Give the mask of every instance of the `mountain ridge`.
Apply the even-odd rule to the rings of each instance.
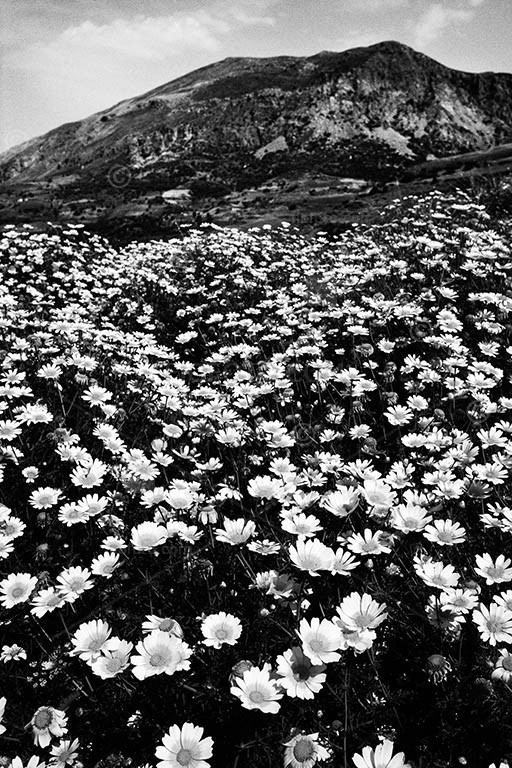
[[[155,171],[164,176],[168,171],[170,187],[192,168],[191,176],[218,175],[229,184],[235,183],[238,171],[270,144],[293,158],[311,153],[311,146],[323,145],[331,151],[338,145],[370,141],[402,156],[423,160],[430,154],[448,154],[487,149],[512,139],[512,73],[472,73],[454,70],[399,42],[386,41],[342,52],[323,51],[311,56],[229,57],[200,68],[80,120],[60,126],[0,154],[0,179],[3,183],[48,180],[59,176],[102,184],[114,164],[128,168],[132,178],[144,178]]]

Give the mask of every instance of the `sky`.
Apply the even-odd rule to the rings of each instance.
[[[512,27],[512,0],[0,0],[0,152],[67,122],[77,120],[170,81],[186,73],[229,56],[312,55],[324,50],[339,51],[387,40],[398,40],[453,68],[474,72],[485,71],[512,72],[512,47],[509,40]]]

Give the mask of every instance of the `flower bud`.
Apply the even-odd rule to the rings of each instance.
[[[433,654],[428,658],[426,666],[426,671],[429,678],[435,685],[445,680],[448,674],[452,670],[452,666],[446,658],[440,654]]]

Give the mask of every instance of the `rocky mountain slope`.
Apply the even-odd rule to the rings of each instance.
[[[163,177],[168,187],[179,186],[184,180],[201,176],[217,178],[232,184],[247,169],[278,155],[303,164],[323,151],[330,158],[342,158],[335,169],[340,175],[350,175],[344,165],[362,142],[385,153],[386,147],[393,156],[421,160],[430,156],[484,149],[512,140],[512,74],[474,74],[452,70],[404,45],[393,41],[339,53],[323,52],[310,57],[230,58],[200,69],[135,98],[129,99],[79,122],[67,124],[0,155],[0,181],[21,183],[59,178],[102,184],[119,165],[128,170],[130,179],[142,179],[156,173]]]

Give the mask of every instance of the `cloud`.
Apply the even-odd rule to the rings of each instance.
[[[92,8],[89,15],[82,14],[77,21],[60,26],[41,22],[37,35],[32,19],[26,26],[32,34],[22,35],[16,46],[10,39],[0,69],[0,79],[4,98],[0,118],[0,132],[7,135],[2,144],[18,143],[13,131],[20,126],[30,135],[40,134],[59,124],[83,118],[130,97],[140,94],[227,55],[233,40],[242,40],[245,31],[271,27],[274,22],[271,10],[278,0],[215,0],[209,4],[202,2],[200,10],[189,5],[187,11],[159,14],[117,15],[110,19],[94,17]],[[65,0],[45,0],[44,8],[56,8]],[[169,8],[169,0],[154,0],[152,7]],[[123,0],[124,8],[135,7],[139,0]],[[86,0],[76,0],[76,6],[86,11]],[[20,0],[20,13],[26,0]],[[38,5],[43,0],[30,0]]]
[[[198,52],[214,52],[220,49],[222,40],[244,27],[274,24],[274,17],[263,12],[274,0],[255,0],[251,3],[245,0],[231,7],[223,3],[214,4],[210,12],[202,10],[158,16],[138,15],[127,18],[118,18],[103,24],[88,20],[68,27],[49,40],[33,43],[14,52],[8,59],[9,64],[34,72],[47,71],[62,72],[63,68],[72,68],[77,74],[100,65],[105,76],[120,63],[149,62],[159,62],[175,60],[183,54]]]
[[[475,12],[474,8],[483,1],[481,0],[469,0],[469,4],[472,8],[465,7],[466,3],[455,6],[446,5],[439,2],[432,4],[420,17],[416,22],[414,26],[414,43],[416,47],[421,48],[436,40],[441,36],[449,29],[460,24],[469,22],[473,17]]]
[[[244,25],[250,26],[251,25],[256,25],[273,26],[276,24],[276,20],[273,16],[250,13],[241,8],[235,8],[230,12],[234,19]]]
[[[410,5],[411,0],[349,0],[349,9],[367,13],[368,11],[375,12],[388,11],[397,8],[401,8]]]
[[[231,26],[225,21],[200,12],[196,14],[154,17],[137,16],[131,19],[118,19],[103,25],[87,21],[67,29],[47,44],[32,46],[32,61],[39,67],[73,64],[79,66],[93,56],[114,60],[123,58],[159,61],[176,56],[185,50],[203,50],[214,51],[218,46],[218,36],[230,32]]]

